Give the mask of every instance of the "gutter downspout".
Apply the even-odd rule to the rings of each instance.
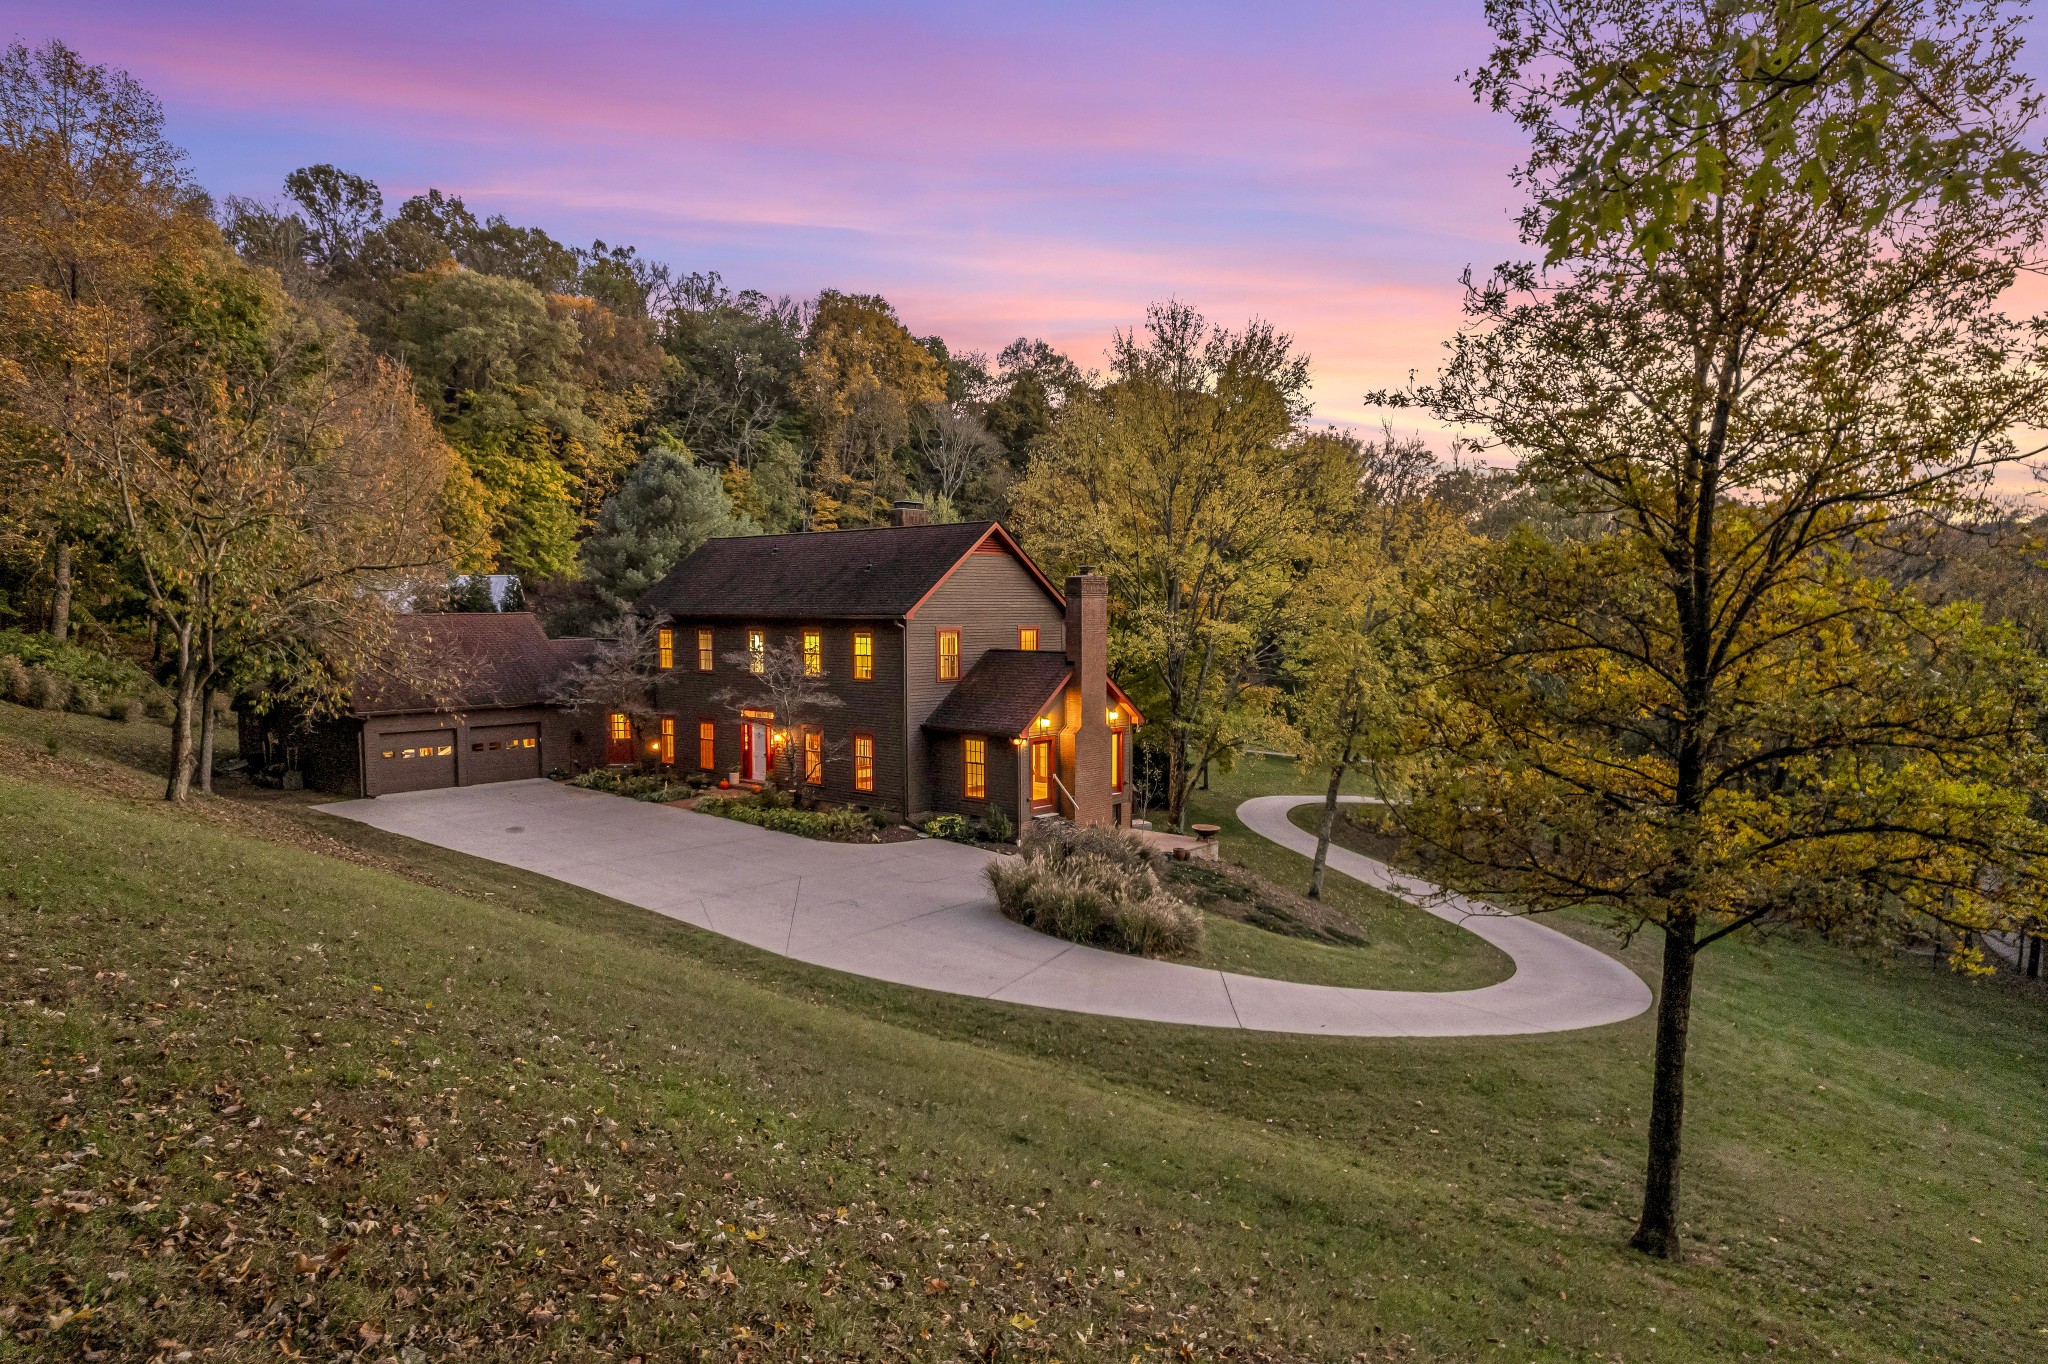
[[[905,722],[904,742],[902,752],[904,770],[903,775],[903,799],[902,818],[905,824],[910,824],[914,813],[911,800],[913,780],[912,761],[915,742],[910,723],[910,700],[911,676],[908,650],[907,619],[899,619],[894,622],[899,638],[898,656],[902,677],[902,689],[899,713]]]

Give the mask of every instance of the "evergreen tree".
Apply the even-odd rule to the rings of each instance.
[[[696,463],[688,451],[670,444],[652,448],[600,511],[597,527],[581,548],[583,571],[613,614],[621,611],[708,538],[760,533],[753,520],[735,511],[717,472]]]

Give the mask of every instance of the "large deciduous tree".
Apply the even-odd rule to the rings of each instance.
[[[1521,458],[1523,472],[1592,530],[1571,542],[1520,531],[1487,557],[1469,596],[1437,619],[1451,662],[1431,759],[1416,772],[1406,816],[1458,884],[1530,907],[1604,905],[1624,927],[1661,929],[1663,961],[1639,1250],[1678,1258],[1685,1063],[1697,955],[1732,932],[1777,921],[1884,941],[1928,924],[1982,932],[2034,919],[2045,845],[2027,804],[2041,779],[2041,660],[1967,606],[1935,607],[1868,572],[1872,549],[1981,512],[1992,471],[2025,455],[2011,434],[2048,418],[2042,323],[2007,320],[1999,299],[2039,255],[2044,217],[2041,152],[2026,138],[2036,99],[2017,63],[2017,19],[2008,6],[1931,0],[1492,0],[1495,51],[1474,80],[1478,97],[1513,117],[1530,143],[1523,236],[1546,261],[1506,267],[1467,297],[1470,321],[1439,380],[1411,396]]]
[[[1107,577],[1115,606],[1112,651],[1166,753],[1168,816],[1184,826],[1191,792],[1204,764],[1230,749],[1259,718],[1267,665],[1275,660],[1283,605],[1313,547],[1313,529],[1331,465],[1327,444],[1303,438],[1297,427],[1306,410],[1307,363],[1286,337],[1257,322],[1238,332],[1211,326],[1191,307],[1175,302],[1149,308],[1144,332],[1118,333],[1112,345],[1110,379],[1098,393],[1066,402],[1053,429],[1038,440],[1029,471],[1012,496],[1018,526],[1034,553],[1063,570],[1092,564]]]
[[[16,42],[0,54],[0,354],[0,413],[7,423],[0,445],[5,497],[0,523],[0,547],[20,547],[48,559],[51,577],[48,629],[58,641],[69,635],[77,554],[104,522],[82,483],[76,453],[89,414],[80,397],[128,359],[141,334],[142,298],[147,280],[161,258],[188,245],[202,227],[179,153],[165,138],[159,102],[125,73],[87,64],[60,41],[34,50]]]
[[[908,443],[914,413],[946,398],[946,373],[937,359],[903,325],[885,299],[871,295],[850,295],[828,290],[821,293],[813,311],[799,385],[818,457],[812,478],[826,516],[863,524],[877,519],[886,500],[909,489],[895,453]]]
[[[271,675],[279,658],[321,659],[329,675],[342,679],[377,653],[387,619],[411,577],[445,567],[446,544],[437,529],[449,458],[402,370],[366,357],[345,320],[292,306],[274,281],[216,248],[191,265],[162,271],[149,293],[148,344],[94,396],[107,413],[84,456],[117,515],[153,613],[175,646],[173,746],[167,799],[184,798],[209,739],[211,699],[222,677]]]
[[[1285,668],[1295,682],[1287,700],[1303,769],[1325,778],[1325,795],[1306,894],[1320,899],[1344,779],[1353,769],[1398,758],[1410,737],[1410,718],[1428,690],[1436,662],[1435,639],[1426,608],[1440,588],[1456,591],[1458,569],[1471,544],[1456,509],[1430,497],[1437,461],[1422,439],[1385,430],[1377,441],[1343,443],[1356,453],[1354,475],[1342,482],[1353,491],[1355,506],[1327,519],[1329,529],[1298,592],[1304,608],[1286,643]]]

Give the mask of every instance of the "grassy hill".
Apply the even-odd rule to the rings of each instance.
[[[1801,946],[1719,949],[1703,960],[1687,1194],[1695,1260],[1672,1268],[1627,1253],[1650,1051],[1648,1021],[1549,1039],[1336,1041],[1191,1030],[1058,1015],[885,986],[801,966],[590,894],[313,814],[296,798],[218,799],[172,811],[150,800],[162,731],[69,718],[50,752],[51,716],[0,705],[0,1359],[571,1358],[1456,1359],[2039,1359],[2048,1345],[2048,1016],[2038,995]],[[1270,767],[1232,776],[1243,788],[1290,779]],[[1647,971],[1654,943],[1623,954]]]

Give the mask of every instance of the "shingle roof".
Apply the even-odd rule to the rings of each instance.
[[[907,614],[992,527],[990,521],[714,539],[705,543],[636,601],[634,612],[682,619],[899,618]]]
[[[591,643],[583,640],[549,641],[531,612],[414,613],[398,617],[383,659],[356,681],[351,702],[357,715],[394,714],[545,704],[552,683]]]
[[[1062,651],[988,650],[982,656],[927,719],[923,727],[940,732],[975,733],[1015,736],[1023,734],[1044,706],[1067,681],[1072,667]]]

